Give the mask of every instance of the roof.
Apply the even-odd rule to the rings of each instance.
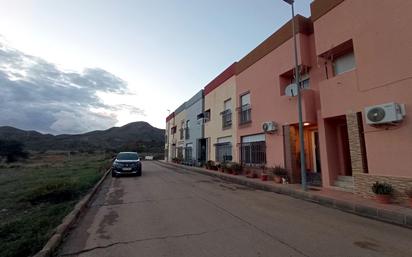
[[[235,62],[227,68],[215,78],[208,84],[205,86],[204,90],[204,94],[205,96],[211,92],[222,84],[236,74],[236,70],[237,62]]]
[[[193,96],[186,102],[186,107],[185,105],[186,110],[188,108],[197,102],[203,99],[203,89],[202,89]]]
[[[241,73],[264,57],[271,52],[280,46],[288,40],[293,37],[292,24],[292,19],[291,19],[279,29],[248,54],[239,61],[236,70],[236,75]],[[297,28],[296,34],[300,33],[309,35],[313,33],[313,24],[311,19],[304,17],[300,15],[296,15],[293,19]]]
[[[310,6],[311,10],[311,17],[312,21],[315,21],[327,13],[335,7],[344,1],[345,0],[316,0],[312,2]]]
[[[175,117],[175,113],[173,112],[166,117],[166,122],[168,122],[173,118]]]

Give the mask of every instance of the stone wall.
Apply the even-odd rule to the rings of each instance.
[[[351,113],[346,115],[348,135],[349,140],[350,154],[351,163],[352,169],[353,174],[361,173],[365,173],[367,169],[363,159],[362,152],[363,152],[362,145],[362,134],[360,121],[357,113]]]
[[[366,198],[372,198],[375,196],[371,188],[373,184],[377,181],[382,182],[386,182],[392,185],[394,189],[393,197],[393,201],[399,203],[404,202],[408,200],[408,198],[405,192],[407,189],[412,188],[412,178],[395,177],[374,175],[368,174],[354,173],[354,190],[355,194],[359,195]]]

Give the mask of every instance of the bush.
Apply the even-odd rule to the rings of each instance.
[[[211,160],[208,160],[205,165],[207,169],[212,169],[212,167],[216,167],[215,162]]]
[[[13,140],[0,140],[0,157],[5,157],[7,162],[14,162],[21,158],[25,159],[28,158],[28,153],[23,150],[25,146],[21,142]]]
[[[385,182],[380,182],[376,181],[372,186],[372,192],[378,195],[391,195],[393,191],[393,187],[389,184]]]
[[[241,172],[242,168],[242,167],[239,163],[233,162],[231,163],[230,164],[230,165],[233,171],[239,173]]]
[[[273,175],[281,177],[286,177],[287,175],[287,170],[281,166],[278,165],[276,166],[273,168],[272,167],[272,171]]]

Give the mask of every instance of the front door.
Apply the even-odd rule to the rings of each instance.
[[[312,132],[312,141],[313,157],[312,155],[313,161],[313,171],[317,173],[320,173],[321,171],[320,154],[319,143],[319,134],[317,130],[316,130]]]

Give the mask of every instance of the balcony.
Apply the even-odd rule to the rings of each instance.
[[[310,89],[305,89],[301,91],[302,103],[302,114],[303,122],[313,124],[317,124],[317,112],[316,99],[318,92],[314,90]],[[285,123],[291,124],[295,124],[299,122],[298,111],[298,96],[293,97],[284,95],[279,99],[279,103],[282,109],[282,116]]]
[[[327,80],[324,80],[319,83],[320,98],[320,102],[322,107],[322,117],[325,118],[337,116],[344,114],[349,110],[355,109],[359,102],[359,92],[358,87],[356,70],[352,70],[342,74],[338,75]]]
[[[244,105],[239,108],[239,125],[244,125],[252,122],[251,117],[251,107],[248,103],[248,105]]]

